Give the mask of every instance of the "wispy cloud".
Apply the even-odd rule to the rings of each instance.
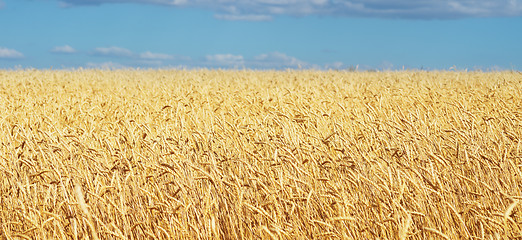
[[[172,55],[160,53],[153,53],[149,51],[147,51],[142,53],[141,52],[140,57],[141,59],[150,60],[167,60],[175,58]]]
[[[304,61],[300,60],[295,57],[289,56],[283,53],[277,52],[267,53],[258,55],[253,58],[249,65],[255,68],[271,68],[275,69],[294,68],[304,68],[317,67]]]
[[[55,53],[57,53],[70,54],[78,52],[72,47],[68,45],[63,45],[65,46],[57,46],[50,50],[50,52]]]
[[[206,55],[198,59],[194,59],[187,57],[147,51],[139,54],[132,53],[130,58],[120,58],[109,61],[93,62],[89,62],[83,65],[85,68],[110,69],[141,68],[210,68],[235,69],[242,68],[262,70],[272,69],[274,70],[297,69],[334,70],[369,70],[376,69],[385,71],[395,69],[395,67],[391,62],[383,61],[380,65],[376,66],[361,65],[351,66],[339,61],[319,64],[305,61],[293,56],[277,51],[266,53],[248,57],[238,54],[227,53]]]
[[[4,47],[0,47],[0,59],[20,59],[24,58],[24,55],[21,53],[13,49],[6,48]]]
[[[117,68],[138,67],[165,67],[170,66],[176,62],[191,61],[190,57],[148,51],[137,53],[126,48],[115,46],[108,47],[98,47],[91,51],[89,55],[111,59],[110,61],[100,63],[94,62],[89,62],[85,67],[92,68],[99,68],[112,69]]]
[[[5,5],[2,0],[0,0],[0,9],[2,9]]]
[[[95,48],[93,54],[98,56],[117,57],[131,57],[134,55],[133,52],[127,49],[119,47],[113,46],[109,47],[101,47]]]
[[[273,17],[269,15],[248,14],[247,15],[229,14],[228,14],[217,14],[213,16],[217,19],[232,21],[267,21],[272,20]]]
[[[108,69],[109,70],[115,69],[118,69],[129,68],[126,66],[116,62],[109,61],[107,62],[96,63],[94,62],[88,62],[86,65],[87,68]]]
[[[158,61],[166,60],[170,60],[175,59],[173,55],[162,53],[155,53],[150,51],[146,51],[138,54],[128,49],[120,47],[114,46],[109,47],[97,47],[92,51],[92,55],[96,56],[105,57],[113,57],[131,59],[135,60],[139,60],[142,62],[151,62],[158,63]]]
[[[181,7],[192,7],[213,10],[216,18],[226,20],[237,20],[260,21],[270,20],[274,16],[286,15],[297,16],[317,15],[324,16],[365,17],[390,18],[444,19],[476,17],[507,17],[522,16],[522,0],[425,0],[421,1],[401,0],[353,0],[349,1],[329,0],[254,0],[250,1],[238,0],[219,1],[203,0],[190,1],[186,0],[61,0],[63,6],[90,5],[97,5],[105,3],[132,3],[151,4]]]
[[[85,65],[88,68],[117,69],[131,67],[137,68],[148,67],[163,67],[182,66],[200,68],[199,67],[232,69],[237,68],[264,69],[307,69],[311,68],[316,69],[323,69],[332,68],[339,69],[344,65],[338,62],[324,67],[303,61],[295,57],[279,52],[273,52],[261,54],[251,57],[245,57],[239,54],[226,53],[220,54],[210,54],[198,59],[193,59],[189,57],[171,55],[162,53],[155,53],[148,51],[138,54],[136,54],[127,49],[122,50],[117,47],[112,47],[110,51],[106,48],[98,53],[104,56],[120,56],[124,55],[129,57],[115,59],[110,61],[98,62],[90,62]]]
[[[67,7],[91,5],[99,5],[107,3],[132,3],[153,4],[157,5],[176,6],[184,6],[189,4],[189,0],[60,0],[59,2],[61,7]]]
[[[345,64],[343,62],[339,62],[339,61],[337,62],[329,63],[325,64],[324,68],[327,69],[336,69],[338,70],[346,68]]]
[[[199,66],[229,68],[239,68],[264,69],[276,69],[299,68],[313,68],[317,69],[321,68],[317,65],[308,63],[299,59],[280,52],[272,52],[258,55],[253,57],[247,58],[241,55],[229,54],[223,54],[207,55],[203,62],[198,63],[196,62],[192,65]]]
[[[240,67],[244,65],[244,58],[242,55],[224,54],[216,54],[214,55],[208,55],[205,57],[206,63],[207,65],[221,67]]]

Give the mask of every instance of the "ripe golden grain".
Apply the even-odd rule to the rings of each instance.
[[[518,72],[383,72],[255,71],[93,70],[56,71],[0,71],[0,239],[269,239],[513,239],[522,236],[522,214],[519,202],[522,198],[522,77]]]

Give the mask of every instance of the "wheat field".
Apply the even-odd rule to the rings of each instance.
[[[67,71],[21,70],[0,72],[0,239],[511,239],[522,238],[522,75],[516,72],[436,72],[414,71],[391,72],[201,70],[78,70]]]

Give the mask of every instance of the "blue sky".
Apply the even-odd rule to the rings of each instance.
[[[193,0],[0,0],[0,69],[27,68],[118,68],[122,67],[143,68],[228,68],[277,69],[295,68],[340,69],[355,67],[362,69],[451,69],[454,65],[457,69],[482,70],[522,70],[522,0],[280,0]]]

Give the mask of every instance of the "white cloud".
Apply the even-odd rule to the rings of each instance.
[[[322,69],[317,65],[311,64],[280,52],[272,52],[246,58],[242,55],[228,54],[223,54],[207,55],[202,62],[191,62],[189,65],[197,67],[203,66],[212,68],[216,67],[225,68],[240,68],[263,69],[277,69],[300,68],[307,68]]]
[[[143,52],[139,54],[136,54],[129,49],[113,46],[110,47],[101,47],[95,48],[92,54],[96,56],[112,57],[116,57],[132,59],[139,60],[151,60],[149,61],[158,60],[170,60],[174,59],[174,56],[168,54],[160,53],[155,53],[148,51]],[[140,61],[145,62],[147,61]]]
[[[177,5],[175,6],[180,5],[184,5],[188,3],[188,1],[186,0],[171,0],[169,1],[170,3],[168,4],[173,5]]]
[[[404,0],[353,0],[349,1],[331,0],[253,0],[249,1],[243,0],[223,0],[219,1],[209,0],[195,0],[191,1],[185,0],[61,0],[63,6],[87,5],[85,4],[97,5],[105,3],[132,3],[153,4],[169,6],[202,8],[214,11],[216,18],[226,20],[237,20],[260,21],[270,20],[273,16],[282,15],[300,16],[311,15],[323,15],[353,17],[405,18],[434,19],[444,19],[474,17],[505,17],[522,16],[522,0],[424,0],[420,1]]]
[[[337,69],[337,70],[345,68],[345,66],[343,62],[335,62],[331,63],[325,64],[325,69]]]
[[[92,62],[87,63],[87,67],[108,69],[121,68],[126,68],[133,67],[131,68],[148,67],[168,67],[177,64],[191,62],[191,58],[186,56],[165,54],[166,53],[158,53],[147,51],[140,53],[136,53],[128,49],[114,46],[109,47],[99,47],[94,49],[91,53],[91,55],[95,56],[119,58],[122,63],[109,61],[100,63]],[[216,61],[214,64],[218,64]]]
[[[106,3],[132,3],[153,4],[160,5],[177,6],[181,6],[188,5],[189,1],[187,0],[60,0],[59,3],[61,7],[69,7],[81,5],[98,5]]]
[[[75,49],[68,45],[63,45],[65,46],[57,46],[52,49],[51,50],[52,53],[63,53],[70,54],[78,52]]]
[[[254,57],[250,64],[254,68],[273,68],[277,69],[286,68],[307,68],[311,67],[315,68],[318,66],[313,66],[306,62],[279,52],[272,52],[270,53],[262,54]]]
[[[147,51],[140,54],[140,58],[150,60],[166,60],[173,59],[174,57],[170,55],[161,53],[153,53],[149,51]]]
[[[119,47],[111,46],[113,47],[99,47],[94,49],[94,55],[102,56],[119,57],[131,57],[134,55],[133,52],[127,49]]]
[[[99,63],[88,62],[86,65],[87,68],[106,69],[110,70],[113,69],[119,69],[128,68],[128,67],[119,63],[110,61],[109,62],[105,62]]]
[[[244,60],[243,56],[239,55],[227,54],[217,54],[213,55],[206,55],[205,59],[207,63],[213,66],[228,67],[238,67],[244,65]]]
[[[247,58],[241,55],[229,54],[223,54],[207,55],[202,62],[194,61],[187,61],[184,63],[194,67],[208,67],[213,68],[217,67],[222,68],[239,68],[262,69],[280,69],[307,68],[322,69],[317,65],[308,63],[299,59],[280,52],[271,52]]]
[[[19,59],[24,58],[24,55],[21,53],[13,49],[3,48],[5,47],[0,47],[0,59]]]
[[[2,0],[0,0],[0,9],[4,7],[5,5]]]
[[[253,14],[247,15],[225,14],[217,14],[213,16],[217,19],[232,21],[268,21],[272,20],[272,16],[268,15],[257,15]]]

